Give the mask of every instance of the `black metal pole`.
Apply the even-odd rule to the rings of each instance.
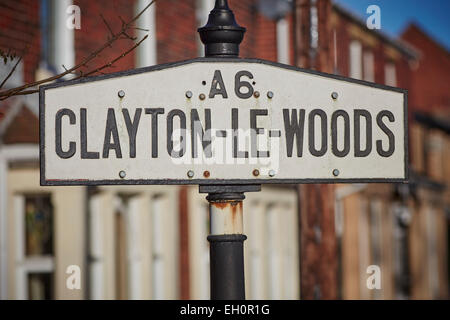
[[[245,300],[244,266],[243,242],[247,239],[242,230],[242,213],[243,200],[245,197],[243,193],[209,193],[207,199],[210,205],[210,212],[211,234],[207,238],[210,243],[210,266],[211,300]]]
[[[205,57],[220,57],[224,58],[229,57],[237,57],[239,54],[239,44],[242,42],[246,29],[238,25],[233,14],[228,5],[227,0],[216,0],[214,9],[210,12],[207,24],[204,26],[198,29],[202,41],[205,46]]]
[[[240,185],[220,186],[216,185],[208,186],[201,185],[199,189],[200,193],[208,193],[207,199],[209,203],[211,234],[207,237],[210,244],[210,276],[211,286],[210,288],[212,300],[245,300],[244,256],[244,249],[243,244],[247,237],[243,233],[243,200],[245,199],[244,192],[260,191],[261,185]]]

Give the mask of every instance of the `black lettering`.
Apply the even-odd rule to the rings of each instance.
[[[158,156],[158,115],[160,114],[164,114],[164,109],[162,108],[146,108],[145,111],[146,114],[151,114],[152,116],[151,122],[152,130],[152,134],[151,132],[152,138],[152,158],[157,158]]]
[[[300,108],[299,117],[297,117],[297,110],[293,109],[291,113],[292,117],[290,119],[289,109],[283,109],[283,113],[285,130],[286,142],[287,156],[292,158],[293,151],[293,147],[294,139],[296,139],[297,157],[302,157],[303,149],[304,130],[305,116],[305,110]]]
[[[131,120],[128,109],[124,109],[122,110],[127,129],[129,137],[130,158],[135,158],[136,156],[136,137],[142,111],[142,110],[143,109],[139,108],[135,111],[134,119],[132,122]]]
[[[355,149],[354,153],[355,157],[365,157],[369,155],[372,150],[372,119],[371,114],[366,110],[362,110],[358,109],[354,111],[354,137]],[[364,117],[366,121],[366,146],[365,150],[361,150],[361,136],[361,122],[360,124],[361,117]]]
[[[253,79],[253,75],[248,71],[239,71],[235,76],[235,93],[238,97],[242,99],[246,99],[250,98],[253,94],[254,90],[252,86],[249,82],[245,81],[241,81],[241,77],[245,76],[249,78],[249,79]],[[241,92],[241,87],[245,87],[247,88],[247,92]]]
[[[387,117],[390,122],[394,122],[395,120],[394,116],[391,112],[387,110],[382,110],[377,116],[377,123],[381,130],[388,136],[389,146],[387,151],[384,151],[382,146],[382,142],[381,140],[377,140],[376,145],[378,154],[383,157],[388,157],[392,155],[394,153],[395,149],[395,139],[394,135],[391,130],[387,127],[383,121],[383,117]]]
[[[236,158],[248,158],[248,151],[240,151],[239,148],[239,142],[238,144],[239,135],[238,110],[237,108],[233,108],[232,111],[232,121],[233,141],[233,157]]]
[[[315,109],[310,112],[308,120],[309,132],[309,150],[312,155],[318,157],[323,156],[327,151],[327,117],[326,113],[322,110],[318,109]],[[315,120],[314,122],[316,116],[319,116],[321,119],[321,148],[318,150],[316,150],[315,145]]]
[[[258,128],[257,125],[257,116],[267,116],[268,114],[268,110],[264,109],[253,109],[251,110],[250,111],[250,117],[251,139],[251,153],[252,157],[262,158],[266,158],[269,157],[269,151],[260,151],[256,149],[258,148],[257,144],[258,138],[257,140],[257,135],[264,134],[264,129],[262,128]]]
[[[228,98],[227,92],[225,86],[220,70],[216,70],[214,74],[214,77],[211,85],[211,89],[209,94],[209,98],[215,98],[216,95],[221,94],[224,99]],[[219,86],[220,88],[217,87]]]
[[[335,156],[340,157],[344,157],[349,154],[350,148],[350,121],[349,116],[347,112],[343,110],[336,110],[332,115],[331,127],[332,141],[332,151]],[[337,123],[338,117],[342,117],[344,121],[344,147],[342,151],[338,149],[338,141]]]
[[[174,158],[180,158],[184,156],[186,149],[186,117],[183,111],[178,109],[174,109],[169,112],[167,118],[167,150],[170,156]],[[181,145],[180,150],[176,151],[174,150],[173,135],[173,119],[176,115],[180,120],[180,141]]]
[[[69,116],[69,124],[74,125],[76,121],[76,117],[73,111],[69,109],[61,109],[56,113],[55,120],[55,148],[56,153],[60,158],[65,159],[71,158],[75,154],[76,150],[76,143],[72,141],[69,142],[69,147],[68,151],[62,151],[62,116]]]
[[[104,143],[103,148],[103,158],[109,158],[109,154],[111,149],[115,150],[116,158],[122,158],[122,154],[116,121],[115,112],[113,108],[108,108],[107,119],[105,131]],[[113,141],[111,144],[111,136]]]
[[[202,143],[203,150],[207,158],[212,158],[211,141],[211,109],[205,109],[205,125],[206,133],[203,129],[199,116],[197,109],[191,109],[191,127],[192,157],[196,159],[198,155],[197,146],[197,138],[199,135]]]
[[[81,107],[80,112],[80,124],[81,146],[81,159],[99,159],[99,152],[93,152],[87,151],[87,109]]]

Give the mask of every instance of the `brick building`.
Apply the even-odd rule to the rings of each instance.
[[[380,32],[367,29],[363,20],[328,0],[296,0],[292,9],[279,17],[266,13],[258,0],[229,0],[239,23],[248,29],[241,47],[241,57],[254,57],[409,89],[411,134],[410,151],[414,173],[410,185],[345,185],[278,186],[264,187],[261,193],[247,195],[244,220],[245,232],[248,236],[245,252],[247,297],[252,299],[347,298],[445,298],[448,294],[448,245],[447,241],[449,194],[446,186],[450,179],[450,169],[445,159],[449,152],[449,53],[416,26],[409,27],[399,40],[390,38]],[[206,201],[194,186],[170,187],[39,187],[37,96],[14,97],[0,103],[0,213],[0,297],[15,299],[39,298],[98,299],[207,299],[209,295],[208,217]],[[107,39],[110,32],[100,17],[100,12],[114,30],[120,29],[121,19],[128,20],[149,2],[144,0],[89,1],[85,0],[0,0],[0,49],[26,53],[6,88],[43,78],[79,63]],[[161,0],[137,21],[138,26],[149,30],[149,39],[106,72],[113,72],[201,56],[203,51],[196,29],[205,22],[214,0]],[[133,44],[121,39],[85,68],[90,69],[110,61]],[[380,265],[383,275],[382,290],[369,290],[365,287],[368,265]],[[66,268],[77,264],[82,270],[82,290],[66,289]],[[70,29],[65,26],[72,10],[66,11],[73,4],[81,9],[81,29]],[[0,67],[0,80],[11,69],[11,62]],[[141,37],[148,32],[135,30],[136,36]]]

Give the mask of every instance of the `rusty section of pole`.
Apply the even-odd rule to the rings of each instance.
[[[236,234],[243,234],[243,200],[220,200],[218,201],[210,200],[209,205],[210,211],[211,235]]]

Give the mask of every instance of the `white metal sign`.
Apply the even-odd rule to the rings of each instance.
[[[305,70],[260,60],[203,58],[182,62],[135,70],[128,72],[48,85],[40,88],[41,151],[41,185],[120,184],[227,184],[331,182],[384,182],[403,181],[407,179],[407,153],[406,94],[405,90]]]

